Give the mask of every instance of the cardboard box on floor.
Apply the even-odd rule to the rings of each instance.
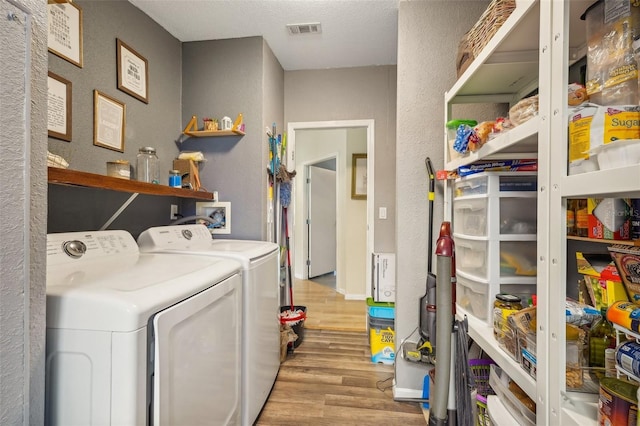
[[[182,178],[182,183],[183,187],[190,187],[187,185],[191,184],[191,189],[198,191],[201,187],[200,183],[198,167],[197,163],[192,160],[187,160],[175,159],[173,162],[173,169],[179,171]]]

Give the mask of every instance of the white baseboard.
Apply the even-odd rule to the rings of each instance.
[[[362,294],[345,294],[345,300],[366,300],[366,295]]]
[[[418,390],[405,388],[397,388],[394,382],[393,389],[393,395],[394,399],[400,399],[398,400],[407,399],[418,399],[422,398],[422,390]]]

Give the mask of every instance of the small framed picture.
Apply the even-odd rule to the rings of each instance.
[[[83,19],[82,10],[78,5],[67,0],[48,0],[48,50],[52,53],[81,68],[83,67]]]
[[[126,105],[111,97],[94,89],[94,145],[121,152],[124,152],[125,120],[126,114]]]
[[[51,72],[48,72],[48,100],[47,104],[48,108],[48,136],[70,142],[72,138],[72,115],[71,111],[72,99],[72,83],[69,81]]]
[[[367,154],[352,154],[352,171],[351,194],[351,199],[356,199],[365,200],[367,196]]]
[[[196,215],[209,217],[210,221],[206,221],[202,220],[201,223],[208,227],[212,234],[231,234],[231,202],[196,202]]]
[[[117,38],[117,88],[143,102],[148,104],[148,63],[146,59],[132,48]]]

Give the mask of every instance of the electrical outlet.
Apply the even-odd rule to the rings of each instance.
[[[171,220],[175,220],[178,219],[178,205],[172,204],[171,207],[170,214],[170,218]]]

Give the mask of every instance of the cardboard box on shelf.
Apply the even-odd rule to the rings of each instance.
[[[589,198],[587,201],[588,225],[588,237],[596,239],[627,240],[630,238],[630,218],[631,212],[628,199],[616,198],[609,198],[599,199]]]
[[[183,187],[188,187],[189,183],[191,185],[191,189],[198,191],[201,187],[200,183],[198,167],[197,163],[192,160],[185,160],[175,159],[173,162],[173,168],[179,171],[182,178],[182,183]]]
[[[621,300],[628,300],[627,293],[617,269],[609,254],[576,252],[577,268],[579,273],[583,275],[589,295],[594,307],[599,310],[603,308],[607,308],[616,301]]]

